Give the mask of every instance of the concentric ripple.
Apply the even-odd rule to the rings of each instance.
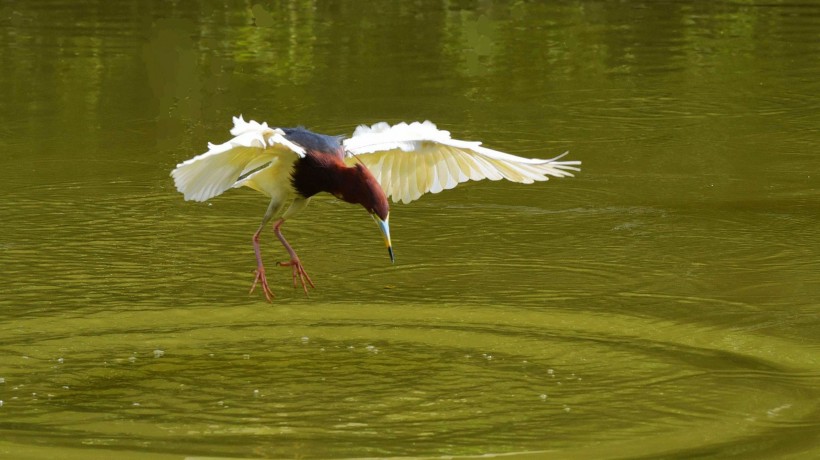
[[[818,411],[816,394],[809,390],[818,376],[794,372],[814,359],[809,351],[797,356],[794,344],[769,338],[614,315],[593,315],[557,310],[535,312],[510,306],[463,307],[406,305],[332,306],[192,308],[164,312],[100,313],[92,317],[54,319],[47,335],[37,333],[44,320],[21,321],[3,330],[3,419],[16,427],[3,433],[7,443],[47,443],[65,448],[112,447],[159,453],[211,456],[314,457],[430,456],[553,451],[585,457],[606,458],[608,446],[617,445],[620,456],[634,443],[634,454],[673,452],[700,439],[702,445],[733,446],[783,426],[811,428],[807,421]],[[594,444],[587,436],[597,432]]]

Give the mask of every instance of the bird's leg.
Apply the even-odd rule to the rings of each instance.
[[[269,286],[266,278],[264,266],[262,261],[260,245],[259,241],[261,233],[274,214],[278,211],[281,206],[276,200],[272,200],[264,216],[260,226],[252,238],[257,264],[257,268],[255,271],[255,277],[251,288],[248,294],[253,293],[258,283],[260,285],[264,295],[269,302],[272,302],[272,298],[275,296]]]
[[[260,234],[264,227],[263,224],[252,237],[257,263],[257,268],[255,271],[255,278],[249,293],[253,293],[257,285],[260,284],[263,293],[268,301],[272,303],[272,298],[275,296],[269,286],[265,275],[265,271],[261,256],[260,244],[259,243]]]
[[[281,218],[274,224],[273,229],[275,234],[290,255],[290,261],[277,263],[277,265],[286,266],[290,266],[292,269],[292,274],[294,287],[297,287],[297,281],[301,284],[306,295],[308,295],[307,285],[309,284],[312,288],[316,287],[304,269],[298,257],[293,249],[286,240],[281,232],[281,227],[285,220],[284,218]]]

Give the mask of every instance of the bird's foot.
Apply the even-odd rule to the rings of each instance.
[[[299,258],[295,258],[287,262],[277,262],[277,265],[282,266],[288,266],[292,268],[292,275],[294,288],[298,287],[298,283],[300,283],[306,295],[310,295],[308,293],[307,285],[309,284],[311,288],[315,288],[314,284],[300,262]]]
[[[269,286],[266,278],[265,273],[264,267],[260,265],[255,272],[255,278],[251,288],[249,294],[253,293],[258,283],[261,287],[262,291],[266,298],[268,302],[272,302],[273,297],[275,296]]]

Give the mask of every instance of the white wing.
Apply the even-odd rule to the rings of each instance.
[[[574,176],[571,171],[579,171],[580,161],[557,161],[568,152],[551,159],[527,159],[482,147],[480,142],[475,142],[452,139],[448,131],[440,130],[430,121],[409,123],[402,123],[392,126],[384,122],[370,126],[362,125],[355,130],[353,136],[343,142],[347,154],[356,157],[368,167],[387,194],[395,202],[409,203],[427,192],[435,193],[452,188],[462,182],[481,179],[499,180],[503,178],[511,181],[525,184],[548,180],[549,176],[558,177]],[[348,163],[356,160],[347,159]]]
[[[207,152],[179,164],[171,173],[178,191],[184,194],[186,200],[204,201],[220,194],[237,184],[240,179],[266,166],[281,156],[302,157],[306,154],[303,148],[287,140],[282,129],[268,127],[267,123],[260,124],[255,121],[245,122],[241,116],[233,118],[234,128],[230,131],[234,138],[222,144],[217,145],[209,143]]]

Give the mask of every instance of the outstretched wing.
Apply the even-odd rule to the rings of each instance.
[[[482,147],[480,142],[451,139],[449,131],[440,130],[430,121],[409,123],[402,123],[392,126],[384,122],[370,126],[362,125],[357,128],[352,136],[343,143],[351,164],[353,155],[368,167],[382,187],[386,195],[391,196],[393,201],[408,203],[417,199],[426,192],[437,193],[469,180],[499,180],[503,178],[518,183],[529,183],[548,180],[549,176],[558,177],[574,176],[571,171],[579,171],[580,160],[558,161],[568,152],[551,159],[528,159]]]
[[[204,153],[179,164],[171,173],[178,191],[184,194],[185,200],[204,201],[221,194],[235,185],[238,181],[263,168],[280,156],[295,156],[304,157],[305,153],[303,148],[287,140],[284,131],[278,128],[271,128],[265,123],[260,124],[253,120],[247,122],[240,116],[233,118],[234,128],[230,131],[234,138],[222,144],[208,144],[209,150]]]

